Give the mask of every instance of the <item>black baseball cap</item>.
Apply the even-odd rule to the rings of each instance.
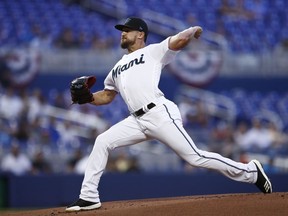
[[[139,31],[145,33],[145,41],[146,41],[148,34],[148,27],[145,21],[139,18],[135,17],[130,17],[125,20],[124,24],[119,24],[115,25],[115,28],[118,30],[123,31],[124,28],[126,28]]]

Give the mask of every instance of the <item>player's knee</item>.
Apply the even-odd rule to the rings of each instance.
[[[99,148],[107,148],[108,144],[107,139],[104,138],[106,137],[102,135],[104,134],[101,134],[96,138],[95,145],[96,146]]]
[[[190,154],[188,154],[182,155],[182,157],[186,162],[192,166],[201,167],[203,164],[203,157],[201,155],[194,152]]]
[[[96,139],[95,143],[95,147],[99,148],[103,148],[106,149],[111,150],[109,139],[110,138],[104,135],[106,134],[100,134]]]

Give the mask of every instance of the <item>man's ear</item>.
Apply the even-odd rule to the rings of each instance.
[[[143,41],[145,37],[145,33],[143,32],[139,32],[138,37],[139,39],[143,39]]]

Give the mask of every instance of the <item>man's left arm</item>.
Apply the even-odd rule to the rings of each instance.
[[[182,49],[189,44],[189,43],[193,37],[197,39],[199,38],[203,30],[202,29],[200,26],[194,26],[196,27],[191,27],[182,31],[175,35],[170,38],[169,43],[169,49],[171,50],[178,51]]]

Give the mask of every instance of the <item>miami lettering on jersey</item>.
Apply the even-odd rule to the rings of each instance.
[[[141,54],[140,58],[136,58],[132,60],[128,63],[123,65],[118,65],[117,67],[112,70],[112,76],[114,82],[115,78],[117,78],[118,75],[123,72],[129,69],[129,68],[135,66],[133,65],[137,65],[145,63],[144,59],[143,61],[144,54]]]

